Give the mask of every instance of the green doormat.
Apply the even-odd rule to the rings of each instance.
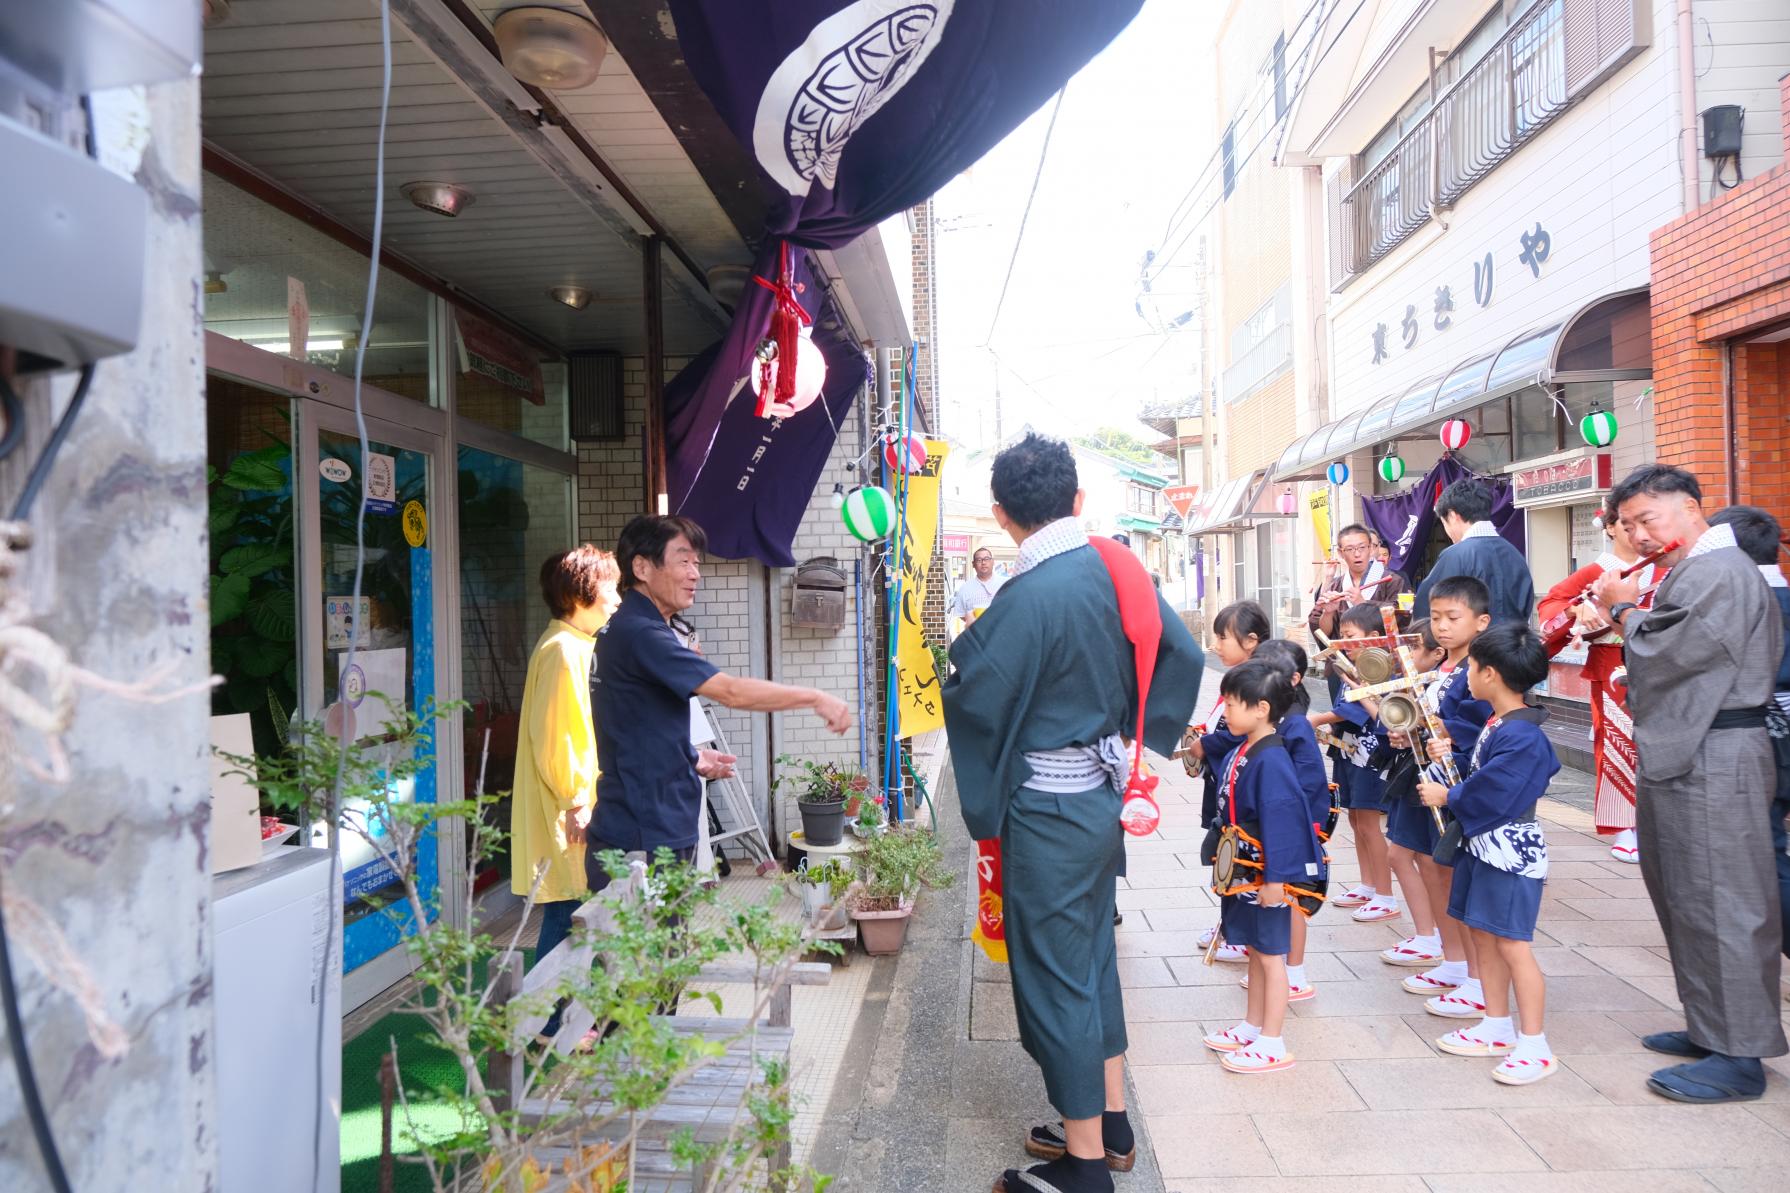
[[[428,1193],[430,1186],[425,1166],[403,1159],[419,1154],[411,1132],[439,1139],[461,1130],[460,1116],[436,1091],[442,1088],[464,1090],[460,1067],[451,1053],[432,1042],[430,1030],[419,1016],[393,1011],[346,1044],[343,1049],[341,1151],[343,1193],[378,1193],[381,1144],[381,1111],[380,1062],[395,1040],[404,1090],[409,1102],[409,1123],[401,1100],[393,1102],[394,1190],[398,1193]]]

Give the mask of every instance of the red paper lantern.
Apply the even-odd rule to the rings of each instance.
[[[1455,451],[1462,449],[1470,442],[1472,435],[1472,428],[1465,419],[1450,419],[1443,424],[1440,431],[1440,440],[1446,450]]]
[[[918,436],[910,435],[903,439],[891,435],[885,438],[883,453],[884,459],[890,469],[912,475],[922,471],[928,459],[924,441]]]

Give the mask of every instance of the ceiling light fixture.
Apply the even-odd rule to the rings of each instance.
[[[548,296],[560,303],[575,310],[581,310],[589,305],[593,297],[592,291],[585,287],[573,285],[551,287],[547,292]]]
[[[204,294],[220,294],[228,291],[228,286],[222,271],[211,270],[205,273]]]
[[[493,27],[503,65],[522,83],[552,90],[574,90],[587,86],[596,80],[607,50],[606,39],[594,23],[575,13],[557,8],[520,6],[498,14]]]
[[[401,185],[401,191],[417,208],[453,218],[476,201],[473,193],[461,186],[451,183],[439,181],[416,181]]]
[[[735,264],[723,264],[710,267],[706,272],[706,280],[709,291],[716,301],[730,308],[738,305],[751,275],[751,267]]]

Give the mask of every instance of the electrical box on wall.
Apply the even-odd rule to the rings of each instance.
[[[81,113],[81,99],[96,91],[182,79],[197,72],[200,52],[199,6],[162,0],[56,0],[45,3],[0,3],[0,156],[7,180],[0,197],[0,345],[18,349],[20,372],[78,366],[134,348],[140,325],[148,199],[132,180],[111,172],[93,158],[91,115]]]

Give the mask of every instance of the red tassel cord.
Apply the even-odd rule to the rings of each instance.
[[[792,401],[796,393],[798,341],[801,328],[813,322],[796,297],[805,291],[805,285],[793,281],[790,247],[787,242],[780,242],[778,279],[774,282],[755,275],[752,281],[772,292],[775,300],[767,336],[759,345],[755,362],[759,372],[757,415],[764,418],[787,417],[795,413]]]

